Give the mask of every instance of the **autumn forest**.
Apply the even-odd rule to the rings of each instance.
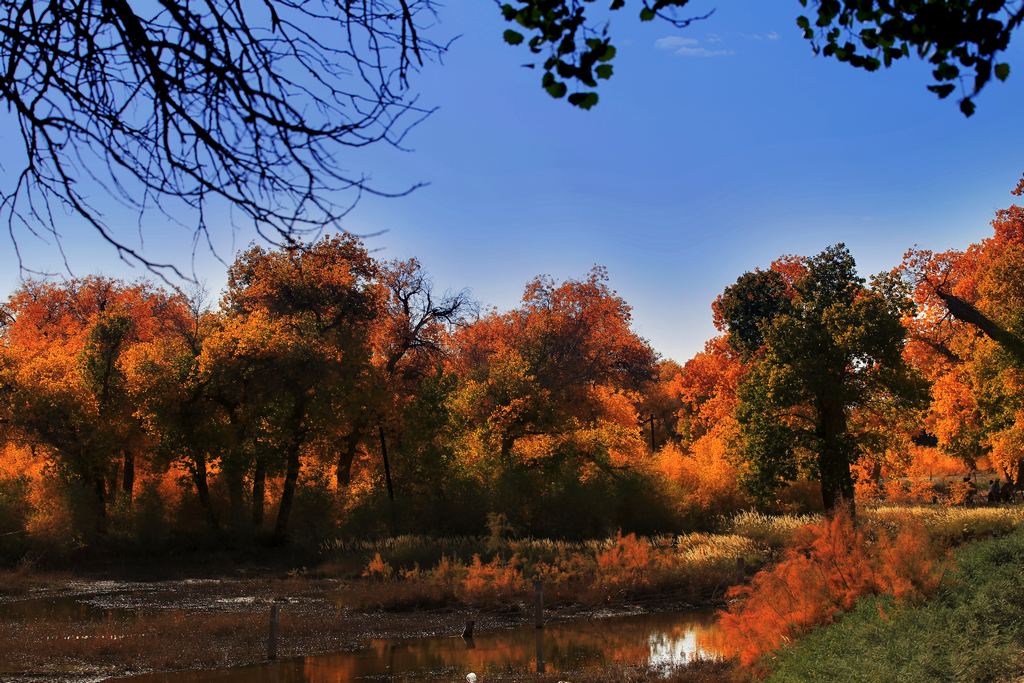
[[[449,633],[466,617],[468,650],[422,642],[409,671],[449,665],[474,649],[473,624],[480,615],[513,628],[534,599],[562,620],[575,611],[662,601],[696,626],[622,625],[621,637],[669,638],[681,648],[661,673],[680,681],[843,678],[893,609],[893,644],[914,636],[923,610],[945,610],[935,633],[901,647],[928,647],[957,629],[969,642],[929,659],[952,671],[945,658],[991,645],[996,635],[961,628],[966,623],[1017,629],[1016,607],[994,622],[980,616],[1006,563],[994,558],[1022,552],[1020,491],[1024,488],[1024,208],[1014,204],[994,215],[990,236],[961,250],[935,252],[913,247],[884,273],[863,274],[844,243],[750,267],[718,295],[709,312],[719,333],[684,364],[662,356],[634,329],[631,308],[602,266],[567,281],[540,276],[526,283],[519,305],[500,311],[475,300],[468,291],[440,287],[419,260],[380,259],[367,241],[343,232],[287,247],[252,245],[237,254],[219,294],[101,276],[24,280],[0,308],[0,436],[0,571],[17,606],[35,594],[124,601],[157,594],[167,604],[135,608],[134,621],[78,619],[74,644],[60,650],[87,671],[117,674],[214,667],[262,660],[251,634],[265,631],[262,593],[291,610],[282,627],[273,611],[268,659],[275,661],[280,627],[293,657],[343,650],[369,633]],[[633,681],[655,675],[655,660],[626,642],[595,649],[583,621],[569,621],[553,656],[564,647],[588,647],[587,681]],[[50,607],[0,634],[0,667],[19,672],[34,667],[34,641],[60,638],[69,624]],[[473,666],[485,671],[530,657],[515,629]],[[1012,640],[968,664],[976,681],[1004,659]],[[127,584],[70,582],[61,575],[130,576]],[[822,658],[820,640],[833,636],[850,651]],[[358,665],[343,658],[327,668],[348,681]],[[162,635],[159,647],[130,636],[140,627]],[[211,579],[239,565],[254,578]],[[544,673],[543,637],[538,629],[535,672]],[[881,659],[879,680],[894,675],[896,659]],[[720,609],[711,627],[694,605]],[[965,585],[957,568],[985,566]],[[197,574],[207,583],[176,582]],[[554,661],[571,671],[579,661]]]
[[[510,0],[444,3],[437,0],[0,0],[0,455],[0,683],[322,683],[456,681],[470,683],[806,683],[1007,683],[1024,681],[1024,180],[1020,167],[1024,0],[798,0],[787,3],[704,0]]]
[[[964,495],[940,477],[984,468],[1020,486],[1024,453],[1021,359],[1024,355],[1024,209],[1013,205],[994,216],[992,236],[961,251],[912,250],[888,272],[865,276],[842,243],[809,255],[782,255],[767,267],[753,267],[722,292],[710,312],[721,334],[685,364],[664,358],[631,328],[631,311],[601,267],[566,282],[540,277],[526,284],[520,305],[509,311],[489,310],[462,291],[438,288],[421,262],[378,260],[357,237],[332,235],[292,250],[251,246],[230,265],[227,289],[218,296],[102,277],[27,281],[4,302],[0,370],[4,455],[0,465],[0,552],[7,563],[29,555],[50,561],[99,547],[154,553],[232,544],[294,544],[314,549],[331,539],[402,534],[477,535],[500,523],[517,535],[578,539],[614,534],[716,529],[722,516],[753,507],[768,512],[810,512],[874,500],[931,501]]]

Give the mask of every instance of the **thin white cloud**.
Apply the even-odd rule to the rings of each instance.
[[[694,38],[678,36],[666,36],[655,41],[655,47],[683,57],[698,57],[702,58],[726,56],[735,54],[733,50],[721,49],[710,49],[701,45],[701,41]],[[708,38],[707,42],[712,43],[721,42],[719,37]]]
[[[714,57],[735,55],[735,51],[722,49],[710,49],[702,47],[682,47],[675,51],[675,54],[687,57]]]
[[[782,37],[777,31],[772,31],[767,33],[752,33],[754,34],[743,33],[737,34],[742,38],[746,40],[761,41],[777,41]]]
[[[666,36],[655,41],[655,47],[664,50],[674,50],[683,47],[691,47],[699,45],[699,40],[693,38],[678,36]]]

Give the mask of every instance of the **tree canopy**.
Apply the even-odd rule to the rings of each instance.
[[[750,369],[738,390],[739,454],[746,467],[748,485],[761,498],[771,497],[782,483],[795,479],[801,470],[811,470],[820,481],[823,503],[831,510],[844,501],[851,505],[855,494],[851,468],[873,431],[858,429],[859,424],[870,423],[868,415],[891,403],[911,408],[924,401],[924,388],[903,358],[904,334],[901,312],[857,275],[853,258],[842,243],[803,261],[801,271],[789,281],[776,270],[750,272],[728,287],[716,303],[720,326],[730,334],[730,340],[750,361]]]

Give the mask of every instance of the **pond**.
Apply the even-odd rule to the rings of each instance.
[[[536,671],[539,652],[546,672],[570,671],[611,664],[647,665],[668,670],[701,659],[720,658],[713,613],[709,611],[689,611],[557,622],[540,629],[530,627],[479,633],[470,642],[458,637],[437,637],[373,640],[364,648],[349,652],[302,657],[257,665],[219,670],[148,674],[120,680],[136,683],[344,683],[349,681],[376,680],[399,681],[430,678],[462,681],[468,672],[476,672],[484,682],[488,671]]]

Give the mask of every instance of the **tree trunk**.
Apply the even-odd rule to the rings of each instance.
[[[387,493],[390,501],[394,503],[394,491],[389,460],[388,455],[385,434],[383,426],[379,424],[378,428],[381,451],[385,476]]]
[[[336,481],[338,492],[348,487],[351,479],[351,469],[365,430],[365,425],[360,421],[354,425],[352,430],[342,441],[336,465]]]
[[[207,467],[205,457],[200,456],[195,458],[190,468],[194,484],[199,501],[206,514],[208,524],[212,530],[219,531],[220,525],[215,511],[213,508],[209,493]]]
[[[391,532],[392,536],[397,535],[397,518],[396,514],[394,490],[388,454],[384,428],[383,425],[378,425],[378,430],[386,483],[386,488],[389,500],[390,515],[391,521]]]
[[[283,485],[274,532],[274,537],[277,542],[287,541],[289,520],[293,504],[296,487],[301,464],[300,455],[301,447],[304,440],[303,425],[306,407],[306,401],[304,397],[298,399],[293,410],[292,421],[292,437],[287,448],[287,455],[285,478]]]
[[[226,401],[222,403],[226,411],[231,433],[233,437],[233,446],[226,448],[221,459],[221,472],[226,481],[229,498],[229,513],[230,527],[237,530],[243,527],[245,520],[245,498],[244,475],[248,468],[248,464],[243,451],[239,444],[243,442],[243,431],[241,427],[242,423],[238,413],[239,404]]]
[[[106,482],[102,471],[97,471],[93,478],[95,501],[95,532],[100,535],[105,535],[107,531],[106,489]]]
[[[998,344],[1020,362],[1024,363],[1024,340],[1011,333],[989,318],[970,303],[956,296],[937,289],[936,293],[943,302],[951,315],[962,322],[972,325]]]
[[[264,520],[265,502],[266,466],[262,459],[257,458],[253,476],[252,501],[252,524],[257,530],[261,528]]]
[[[877,483],[881,481],[882,469],[882,464],[880,460],[875,460],[871,466],[871,477],[872,481]]]
[[[511,470],[513,465],[512,448],[514,448],[515,438],[507,433],[502,435],[500,448],[501,450],[501,458],[507,468]]]
[[[123,464],[122,491],[126,498],[129,506],[133,498],[133,492],[135,476],[135,470],[134,455],[131,451],[127,449],[123,451]]]
[[[300,466],[300,460],[299,455],[300,443],[298,439],[294,439],[288,450],[285,479],[283,485],[275,527],[274,536],[279,543],[287,539],[289,522]]]
[[[845,503],[853,513],[854,507],[854,492],[847,441],[847,426],[845,410],[841,403],[829,397],[818,399],[818,426],[817,430],[820,444],[819,465],[823,503],[826,510],[832,512]]]
[[[231,527],[235,529],[241,529],[243,525],[245,517],[245,498],[243,473],[230,466],[223,471],[226,478],[229,498],[230,518]]]
[[[111,500],[117,500],[119,490],[119,468],[115,467],[109,467],[108,470],[106,485],[106,490]]]

